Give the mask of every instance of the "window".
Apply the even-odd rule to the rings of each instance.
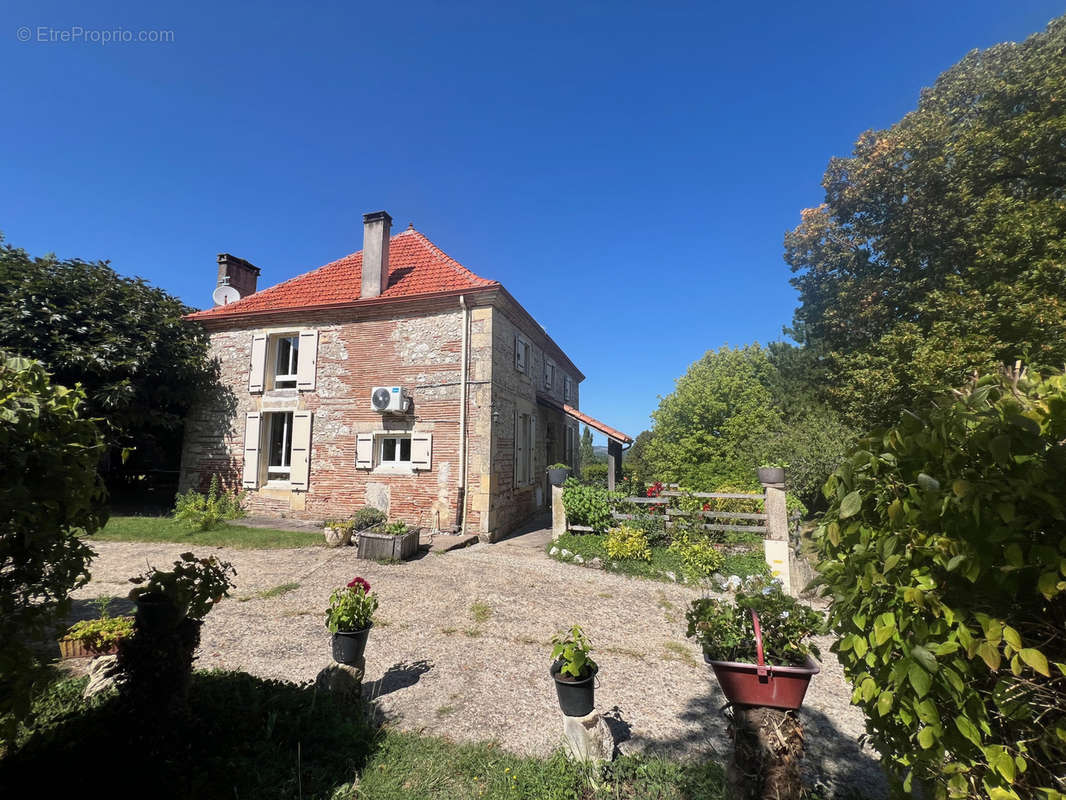
[[[575,453],[576,449],[575,445],[577,437],[576,433],[576,429],[571,426],[567,425],[565,431],[565,455],[564,462],[576,471]]]
[[[274,343],[276,350],[274,377],[274,388],[296,388],[297,382],[300,337],[296,335],[283,335],[276,338]]]
[[[393,465],[410,467],[411,462],[411,446],[412,442],[410,436],[384,436],[379,438],[379,464],[383,466]]]
[[[554,362],[549,359],[545,358],[544,363],[544,387],[546,391],[552,391],[555,380],[555,371],[556,367]]]
[[[267,456],[267,474],[268,480],[286,480],[290,479],[291,464],[293,413],[273,413],[267,414],[268,422]]]
[[[521,372],[527,372],[527,366],[530,360],[530,343],[520,334],[515,334],[515,368]]]
[[[572,398],[573,390],[573,386],[572,381],[569,375],[564,375],[563,380],[563,397],[565,402],[569,402]]]

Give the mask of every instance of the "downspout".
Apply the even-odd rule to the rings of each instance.
[[[466,485],[467,481],[466,426],[467,387],[468,342],[468,325],[469,310],[464,295],[459,295],[459,304],[463,310],[462,329],[460,395],[459,438],[459,495],[462,506],[460,525],[460,532],[466,535],[467,503]]]

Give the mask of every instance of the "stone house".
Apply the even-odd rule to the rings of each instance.
[[[364,215],[364,249],[270,288],[255,291],[260,269],[228,254],[218,256],[218,269],[217,299],[240,298],[187,316],[188,321],[205,327],[220,370],[219,391],[203,398],[187,419],[182,459],[181,489],[205,486],[214,473],[247,491],[246,507],[252,513],[312,519],[347,516],[365,505],[377,506],[396,519],[437,530],[462,529],[492,541],[551,504],[545,467],[558,461],[577,466],[579,420],[605,427],[578,411],[581,370],[499,282],[479,277],[445,254],[413,227],[393,236],[388,213]]]

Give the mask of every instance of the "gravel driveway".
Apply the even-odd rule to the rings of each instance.
[[[644,751],[676,757],[712,756],[724,761],[729,751],[722,696],[697,647],[684,637],[683,607],[699,593],[690,588],[627,577],[556,562],[535,547],[504,543],[426,555],[404,564],[386,565],[356,559],[354,549],[238,550],[198,547],[197,555],[215,554],[236,564],[237,588],[206,618],[197,666],[244,670],[263,677],[309,682],[330,660],[329,635],[322,623],[329,593],[358,574],[368,579],[381,604],[367,649],[367,691],[391,725],[463,741],[497,740],[506,750],[543,756],[561,743],[562,725],[549,671],[549,639],[555,631],[579,622],[592,639],[601,673],[596,706],[608,715],[623,752]],[[849,704],[849,690],[825,640],[821,673],[814,678],[801,714],[806,728],[808,776],[876,799],[887,793],[875,756],[856,744],[864,726],[861,712]],[[105,594],[125,596],[130,587],[126,579],[143,571],[147,562],[164,568],[186,548],[172,545],[97,542],[92,582],[74,595],[82,600]],[[299,587],[278,597],[262,598],[257,594],[294,581]],[[471,608],[477,602],[489,618],[477,623]]]

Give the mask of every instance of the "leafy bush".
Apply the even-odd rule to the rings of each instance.
[[[675,536],[669,547],[680,556],[685,567],[685,571],[689,576],[697,579],[708,576],[720,569],[724,561],[724,555],[712,544],[707,536],[699,534],[693,534],[685,532]]]
[[[370,584],[358,575],[343,588],[335,590],[330,597],[330,604],[326,611],[326,626],[331,633],[358,631],[369,627],[372,623],[372,617],[378,606],[378,599],[370,590]]]
[[[621,496],[602,489],[584,485],[572,478],[568,478],[563,487],[563,502],[569,524],[579,525],[592,527],[596,533],[603,533],[613,526],[614,521],[611,515],[611,504]]]
[[[687,636],[696,639],[711,660],[757,663],[757,655],[751,611],[755,611],[759,618],[766,663],[782,665],[804,664],[808,654],[821,655],[817,645],[808,641],[811,636],[822,631],[824,624],[821,615],[783,592],[779,581],[752,576],[742,582],[738,576],[731,576],[723,588],[735,592],[735,602],[708,597],[693,600],[686,614]]]
[[[647,538],[643,530],[626,525],[610,529],[607,533],[604,544],[608,556],[613,559],[637,559],[647,561],[651,561],[651,552]]]
[[[80,388],[69,389],[53,384],[42,366],[30,360],[7,358],[0,352],[0,565],[0,708],[0,745],[13,734],[16,721],[27,713],[39,665],[31,640],[53,634],[57,623],[69,608],[69,593],[89,581],[87,567],[93,552],[78,534],[92,534],[106,523],[105,493],[96,469],[104,447],[94,422],[82,416],[84,396]]]
[[[387,518],[386,514],[377,508],[370,506],[365,506],[355,513],[352,518],[354,530],[359,531],[364,530],[378,524],[385,522]]]
[[[830,506],[816,535],[824,594],[831,597],[830,623],[839,638],[833,648],[854,687],[853,701],[865,709],[870,740],[910,786],[912,778],[930,784],[935,797],[1062,798],[1066,740],[1066,518],[1063,500],[1066,472],[1066,378],[1009,374],[985,376],[946,399],[923,419],[905,412],[897,425],[864,438],[824,486]]]
[[[173,569],[166,571],[151,567],[141,575],[128,580],[137,585],[128,595],[133,601],[146,594],[159,593],[170,599],[182,614],[186,614],[193,619],[202,620],[218,601],[229,596],[228,590],[234,586],[229,576],[237,574],[232,564],[214,557],[198,558],[191,552],[185,552],[175,561]]]
[[[100,611],[100,617],[96,619],[79,621],[70,628],[64,638],[82,642],[87,649],[96,652],[105,652],[122,640],[133,635],[134,629],[134,618],[129,616],[111,617],[108,610],[112,598],[104,596],[95,601]]]
[[[383,533],[395,536],[400,536],[405,535],[408,531],[408,527],[406,523],[402,521],[395,521],[387,524],[382,527],[382,531]]]
[[[581,481],[586,485],[602,489],[606,489],[607,485],[608,469],[608,465],[604,462],[591,462],[582,465],[581,474]]]
[[[589,654],[592,649],[591,643],[579,625],[574,625],[569,631],[556,633],[551,640],[553,647],[551,654],[552,661],[561,661],[559,674],[564,674],[578,680],[587,678],[598,670],[598,666]]]
[[[246,515],[241,505],[245,495],[243,491],[231,493],[221,488],[218,475],[212,475],[209,490],[206,494],[191,489],[184,493],[178,494],[175,501],[174,519],[193,522],[202,530],[210,530],[218,527],[224,520],[241,518]]]

